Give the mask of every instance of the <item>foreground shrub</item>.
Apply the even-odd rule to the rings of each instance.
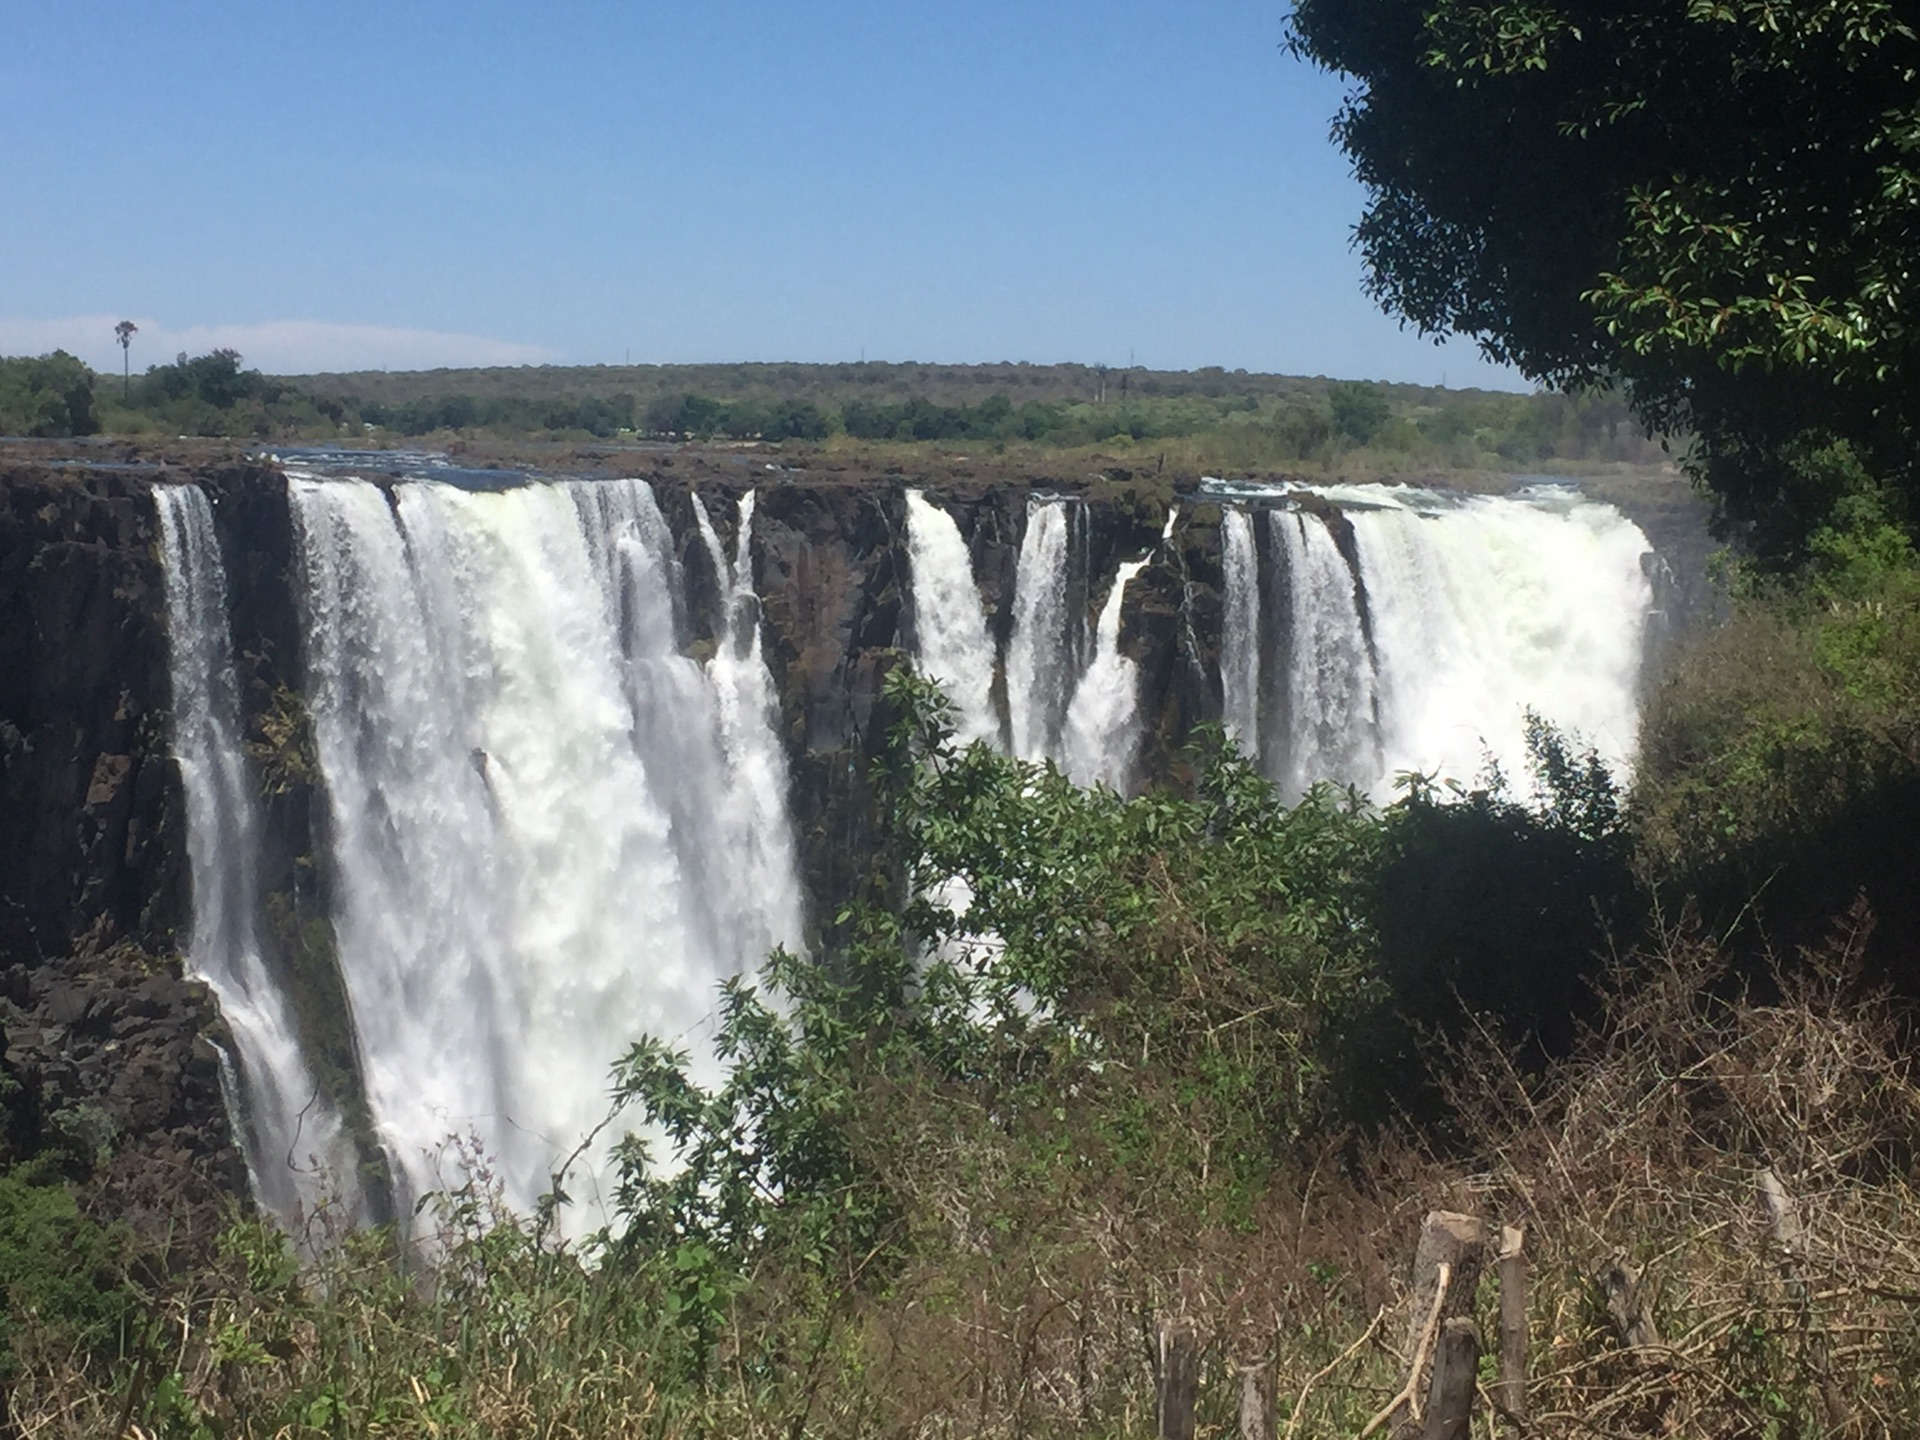
[[[1864,892],[1880,918],[1871,966],[1913,994],[1920,985],[1920,850],[1911,819],[1920,803],[1920,574],[1897,534],[1888,551],[1886,527],[1873,527],[1865,537],[1830,536],[1835,565],[1795,592],[1767,591],[1748,597],[1731,623],[1705,635],[1673,663],[1646,703],[1632,820],[1644,876],[1663,893],[1695,897],[1717,929],[1741,929],[1750,970],[1758,972],[1766,957],[1816,943],[1827,920]]]

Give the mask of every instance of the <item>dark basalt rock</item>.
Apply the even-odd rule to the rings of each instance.
[[[125,945],[103,952],[75,954],[5,972],[0,1014],[6,1044],[0,1061],[7,1101],[0,1137],[0,1168],[37,1156],[78,1182],[84,1203],[96,1216],[128,1223],[146,1244],[193,1250],[211,1243],[247,1194],[245,1168],[229,1131],[222,1091],[220,1045],[226,1036],[211,996],[202,985],[175,974],[172,964]]]
[[[0,1166],[42,1155],[81,1183],[82,1200],[97,1214],[130,1222],[147,1240],[191,1247],[211,1242],[246,1182],[227,1124],[214,1043],[222,1033],[210,995],[178,972],[188,906],[183,793],[166,743],[170,693],[164,595],[148,472],[107,467],[70,471],[15,465],[0,476]]]
[[[164,597],[156,549],[157,525],[143,478],[109,471],[78,475],[15,467],[0,472],[0,812],[0,959],[19,964],[128,941],[155,952],[168,948],[186,913],[183,810],[165,743],[169,698]]]

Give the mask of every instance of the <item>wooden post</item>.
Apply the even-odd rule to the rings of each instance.
[[[1412,1280],[1413,1300],[1405,1348],[1409,1369],[1405,1377],[1405,1399],[1390,1418],[1391,1433],[1398,1434],[1420,1418],[1420,1400],[1427,1390],[1427,1370],[1446,1321],[1468,1315],[1487,1254],[1489,1238],[1485,1224],[1477,1218],[1455,1212],[1434,1211],[1426,1217],[1416,1251]]]
[[[1420,1432],[1421,1440],[1469,1440],[1481,1342],[1473,1321],[1463,1316],[1447,1320],[1440,1337],[1435,1356],[1424,1427]]]
[[[1627,1264],[1623,1254],[1616,1254],[1602,1271],[1599,1278],[1610,1315],[1623,1342],[1636,1351],[1644,1351],[1661,1345],[1659,1333],[1650,1313],[1651,1308],[1642,1288],[1642,1277]],[[1653,1356],[1635,1355],[1635,1364],[1644,1366],[1655,1363]]]
[[[1813,1313],[1811,1290],[1802,1278],[1801,1267],[1804,1256],[1804,1231],[1796,1206],[1771,1166],[1758,1170],[1756,1180],[1771,1237],[1780,1253],[1788,1291],[1799,1306],[1807,1333],[1807,1355],[1816,1373],[1829,1423],[1838,1431],[1844,1424],[1848,1409],[1832,1378],[1830,1350],[1826,1334]]]
[[[1526,1381],[1528,1336],[1527,1313],[1527,1261],[1524,1249],[1524,1228],[1503,1225],[1496,1265],[1499,1290],[1499,1330],[1498,1377],[1493,1398],[1500,1410],[1513,1421],[1524,1422],[1526,1412]]]
[[[1199,1371],[1197,1337],[1191,1322],[1184,1319],[1170,1319],[1162,1322],[1158,1338],[1157,1419],[1159,1440],[1194,1440]]]
[[[1275,1440],[1277,1430],[1275,1362],[1269,1359],[1240,1367],[1242,1380],[1239,1415],[1239,1440]]]
[[[1479,1219],[1454,1212],[1435,1211],[1426,1217],[1416,1252],[1412,1281],[1412,1302],[1405,1348],[1407,1367],[1399,1393],[1361,1431],[1361,1440],[1384,1426],[1395,1439],[1421,1435],[1429,1369],[1448,1321],[1468,1317],[1487,1255],[1489,1234]],[[1477,1331],[1473,1343],[1478,1354]]]

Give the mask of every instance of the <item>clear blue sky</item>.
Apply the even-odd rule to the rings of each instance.
[[[883,359],[1075,361],[1252,369],[1522,388],[1459,341],[1442,349],[1399,328],[1364,297],[1349,235],[1362,198],[1327,135],[1342,83],[1295,63],[1279,47],[1287,0],[956,0],[689,0],[616,3],[102,1],[82,7],[7,0],[0,81],[0,354],[62,345],[117,368],[111,320],[136,319],[135,366],[224,341],[269,370],[345,364]]]

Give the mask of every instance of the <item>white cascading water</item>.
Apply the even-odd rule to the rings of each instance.
[[[920,491],[909,489],[906,495],[914,623],[919,670],[942,686],[954,708],[955,740],[963,745],[979,740],[1002,746],[1002,728],[992,698],[996,656],[967,546],[951,514],[928,501]]]
[[[1130,790],[1139,738],[1139,664],[1120,650],[1119,635],[1125,589],[1147,562],[1145,558],[1121,564],[1097,625],[1093,659],[1074,690],[1066,719],[1063,769],[1076,784],[1089,788],[1098,784],[1125,794]]]
[[[1565,486],[1538,486],[1511,498],[1475,497],[1447,508],[1421,509],[1447,499],[1410,491],[1396,497],[1400,503],[1351,513],[1368,594],[1382,679],[1381,736],[1384,778],[1409,769],[1467,777],[1490,755],[1511,778],[1527,774],[1523,713],[1530,706],[1551,722],[1586,739],[1622,774],[1631,763],[1638,727],[1638,688],[1652,588],[1641,561],[1651,548],[1642,531],[1612,506],[1586,499]]]
[[[784,774],[766,791],[755,772],[779,747],[744,737],[766,714],[741,674],[759,659],[732,625],[706,670],[677,653],[672,554],[651,493],[642,483],[539,485],[480,495],[429,481],[382,490],[362,481],[294,478],[290,486],[306,587],[308,693],[329,808],[338,953],[360,1046],[367,1100],[394,1170],[401,1214],[421,1195],[467,1176],[458,1141],[473,1141],[510,1206],[529,1211],[549,1188],[553,1173],[606,1119],[609,1066],[642,1032],[693,1041],[712,1015],[714,981],[755,962],[767,941],[796,942],[799,905],[784,812]],[[602,1137],[568,1171],[563,1228],[579,1234],[607,1221],[612,1159]]]
[[[1288,757],[1281,781],[1283,792],[1297,796],[1321,778],[1373,773],[1377,768],[1374,704],[1374,667],[1361,614],[1361,597],[1355,575],[1322,517],[1293,511],[1269,516],[1269,534],[1281,552],[1275,582],[1286,586],[1284,601],[1274,610],[1289,617],[1285,704]]]
[[[1225,609],[1220,649],[1223,697],[1223,725],[1228,735],[1244,754],[1258,758],[1261,744],[1260,709],[1261,658],[1259,624],[1259,566],[1253,517],[1242,508],[1227,508],[1222,517]]]
[[[1637,728],[1637,688],[1652,591],[1641,564],[1650,547],[1643,533],[1616,509],[1562,486],[1542,485],[1499,498],[1380,486],[1318,486],[1313,492],[1341,507],[1354,532],[1358,581],[1321,521],[1284,507],[1265,516],[1286,543],[1266,556],[1270,586],[1293,607],[1294,637],[1261,636],[1254,567],[1235,557],[1236,537],[1254,534],[1256,515],[1227,510],[1227,628],[1222,647],[1226,715],[1260,727],[1263,769],[1295,793],[1318,778],[1353,783],[1383,800],[1393,798],[1395,776],[1411,770],[1469,781],[1491,757],[1510,778],[1526,775],[1525,712],[1530,708],[1594,746],[1620,772],[1630,765]],[[1261,680],[1261,668],[1284,656],[1287,669],[1284,703]],[[1362,602],[1371,625],[1371,659],[1359,620]],[[1314,606],[1303,630],[1301,604]]]
[[[1006,656],[1006,677],[1012,754],[1021,759],[1033,761],[1060,756],[1067,709],[1076,673],[1074,635],[1080,623],[1070,612],[1068,597],[1070,523],[1067,504],[1057,499],[1029,497],[1024,535],[1016,566],[1013,622]]]
[[[753,966],[777,945],[798,945],[803,924],[795,842],[787,808],[789,778],[786,754],[780,742],[778,694],[763,657],[759,598],[754,586],[751,555],[756,493],[748,490],[737,506],[735,551],[729,563],[702,497],[691,496],[697,526],[723,589],[725,612],[713,656],[704,667],[721,744],[720,764],[694,773],[696,793],[717,778],[720,794],[702,793],[696,804],[717,810],[723,820],[712,843],[683,852],[683,867],[699,876],[700,883],[729,897],[736,914],[736,930],[714,953],[740,956],[742,966]],[[704,706],[698,697],[676,717],[678,724],[698,730]],[[641,481],[627,483],[651,499],[652,491]],[[670,544],[663,524],[658,531],[669,557]]]
[[[256,863],[261,827],[255,786],[242,748],[239,698],[227,612],[226,582],[208,498],[196,485],[155,486],[169,626],[173,753],[181,769],[187,814],[187,843],[194,915],[187,959],[191,971],[211,987],[237,1048],[240,1094],[228,1096],[258,1204],[299,1230],[298,1221],[337,1194],[339,1177],[352,1173],[340,1119],[305,1063],[285,998],[266,970],[259,937]]]

